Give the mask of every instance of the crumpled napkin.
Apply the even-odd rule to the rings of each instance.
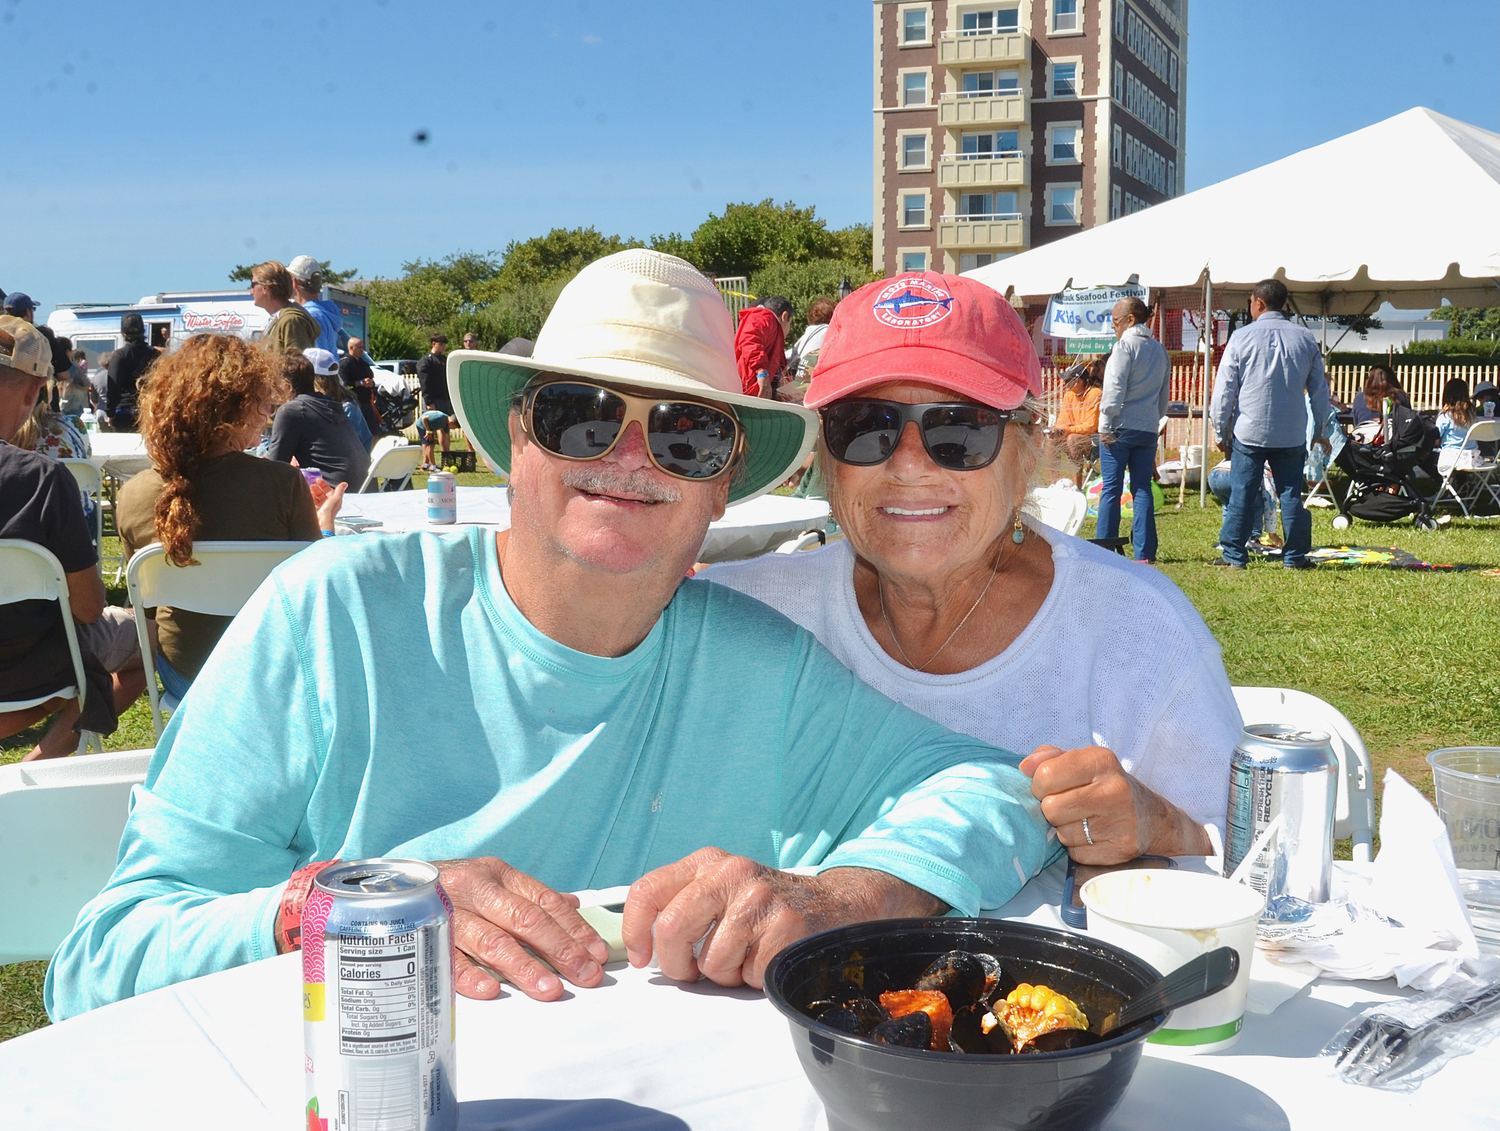
[[[1276,919],[1261,921],[1258,952],[1275,963],[1309,963],[1326,976],[1350,980],[1396,979],[1398,985],[1425,991],[1440,987],[1461,972],[1477,975],[1500,973],[1500,960],[1481,955],[1467,914],[1445,826],[1431,804],[1395,771],[1387,769],[1380,827],[1381,849],[1366,878],[1350,874],[1342,891],[1324,905],[1282,900],[1270,910]]]

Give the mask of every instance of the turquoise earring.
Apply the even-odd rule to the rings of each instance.
[[[1018,511],[1016,516],[1012,539],[1014,543],[1019,545],[1023,542],[1025,535],[1023,528],[1021,519]]]

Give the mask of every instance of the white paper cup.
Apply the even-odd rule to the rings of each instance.
[[[1081,888],[1081,898],[1087,909],[1089,934],[1134,953],[1166,975],[1193,958],[1223,946],[1233,946],[1241,961],[1235,981],[1225,990],[1172,1013],[1164,1027],[1148,1039],[1150,1043],[1185,1054],[1200,1054],[1228,1048],[1237,1042],[1242,1026],[1258,921],[1264,908],[1264,898],[1249,886],[1212,875],[1163,869],[1114,871],[1094,878]]]

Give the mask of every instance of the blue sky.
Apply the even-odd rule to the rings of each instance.
[[[529,4],[394,0],[258,0],[257,4],[0,0],[0,85],[11,126],[0,186],[7,222],[0,287],[28,291],[47,312],[55,302],[131,300],[156,290],[219,287],[233,264],[310,253],[370,276],[395,273],[403,260],[502,247],[554,227],[587,225],[632,236],[692,228],[728,201],[771,197],[812,205],[835,226],[869,220],[871,204],[871,4],[866,0],[642,0],[551,0]],[[1448,0],[1439,7],[1371,0],[1195,0],[1190,17],[1186,169],[1191,190],[1421,104],[1490,129],[1500,129],[1500,14],[1492,0]]]

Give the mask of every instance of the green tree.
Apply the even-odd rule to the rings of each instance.
[[[855,224],[835,231],[833,235],[839,240],[839,249],[836,258],[860,262],[868,267],[873,264],[873,229],[871,224]]]
[[[554,228],[545,235],[524,241],[513,241],[505,248],[503,261],[496,274],[475,291],[475,301],[480,304],[492,302],[502,294],[532,288],[548,288],[560,277],[571,277],[588,264],[602,257],[628,248],[641,246],[638,240],[603,234],[591,227],[570,229]]]
[[[419,329],[373,304],[370,311],[367,347],[374,360],[404,359],[417,358],[427,351],[428,346]]]
[[[320,261],[320,265],[323,275],[325,284],[337,286],[358,275],[358,267],[342,271],[331,268],[331,261]],[[231,282],[250,282],[254,264],[248,265],[237,264],[228,276]]]
[[[772,263],[801,263],[813,260],[836,258],[843,250],[840,236],[828,230],[826,222],[816,217],[814,207],[798,208],[792,201],[778,206],[769,198],[756,203],[727,204],[722,215],[711,214],[693,233],[694,263],[706,272],[722,276],[749,275]]]
[[[459,294],[461,306],[469,306],[476,302],[474,295],[475,289],[495,278],[502,267],[494,251],[482,253],[469,251],[453,253],[441,260],[416,260],[402,265],[406,281],[420,281],[450,287]]]
[[[793,324],[789,335],[788,346],[806,329],[806,310],[815,298],[828,297],[837,301],[840,284],[846,279],[852,288],[857,288],[881,276],[871,270],[867,260],[820,259],[805,263],[769,265],[750,276],[750,292],[758,298],[773,295],[780,295],[790,300],[794,307]]]
[[[369,297],[372,308],[378,308],[419,329],[433,329],[455,316],[464,305],[463,296],[454,286],[425,272],[397,280],[370,280],[350,285],[352,289]]]
[[[1470,308],[1444,306],[1433,310],[1428,316],[1434,319],[1445,320],[1450,323],[1449,338],[1469,341],[1490,343],[1500,340],[1500,307]]]

